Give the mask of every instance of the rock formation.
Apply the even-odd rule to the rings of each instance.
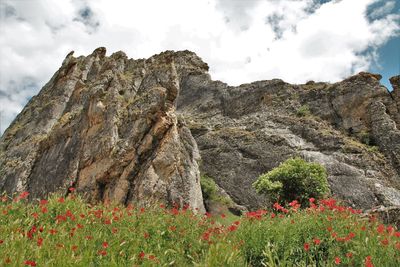
[[[0,169],[0,190],[9,193],[28,190],[31,198],[43,198],[50,192],[68,193],[68,187],[73,186],[77,192],[82,193],[91,201],[109,201],[126,204],[132,202],[141,205],[146,205],[161,202],[176,203],[180,205],[189,204],[193,208],[204,210],[201,192],[198,162],[200,158],[196,143],[185,124],[175,113],[175,103],[179,87],[178,76],[194,73],[206,67],[205,63],[195,61],[180,64],[179,59],[190,60],[184,53],[165,53],[146,60],[129,60],[124,53],[118,52],[106,58],[104,48],[98,48],[90,56],[74,58],[70,52],[60,68],[49,82],[27,105],[4,134],[1,140]]]
[[[91,201],[112,201],[123,203],[149,204],[162,201],[170,203],[188,203],[194,208],[204,209],[199,182],[199,171],[213,178],[221,189],[238,204],[252,209],[265,205],[266,199],[256,194],[251,185],[259,175],[272,169],[288,158],[296,155],[323,164],[327,169],[332,193],[354,207],[368,209],[379,205],[390,206],[400,205],[400,101],[399,76],[391,79],[394,89],[391,93],[379,83],[380,75],[361,73],[337,83],[310,82],[295,86],[278,79],[232,87],[222,82],[211,80],[206,63],[190,51],[173,52],[168,51],[144,60],[129,59],[121,51],[105,57],[105,48],[99,48],[87,57],[76,58],[69,54],[56,74],[28,104],[2,136],[0,147],[0,190],[10,193],[28,190],[33,198],[44,197],[50,192],[67,193],[70,183]]]
[[[399,103],[379,82],[380,76],[367,73],[361,73],[335,84],[310,82],[302,85],[292,85],[279,80],[261,81],[235,87],[231,87],[219,81],[212,81],[207,74],[192,75],[182,80],[180,95],[178,99],[178,110],[184,115],[200,149],[202,160],[201,170],[212,178],[239,204],[254,208],[263,205],[265,199],[255,193],[251,186],[259,175],[272,169],[288,158],[297,155],[322,164],[327,168],[331,190],[336,197],[343,200],[356,207],[366,208],[381,205],[400,205],[400,177],[399,158],[400,154]],[[393,95],[399,94],[395,85]]]

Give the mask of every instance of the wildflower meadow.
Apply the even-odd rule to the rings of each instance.
[[[394,227],[380,223],[376,218],[361,216],[361,211],[339,205],[334,199],[317,201],[311,198],[307,207],[302,208],[296,200],[285,206],[276,203],[268,210],[260,210],[249,212],[241,216],[200,214],[187,206],[181,207],[176,206],[168,207],[162,204],[151,208],[135,207],[131,205],[125,207],[111,204],[91,205],[84,202],[79,196],[72,193],[65,197],[54,195],[45,200],[30,202],[26,200],[29,193],[25,192],[13,199],[3,196],[0,200],[0,266],[251,266],[386,266],[391,267],[400,266],[400,232]]]

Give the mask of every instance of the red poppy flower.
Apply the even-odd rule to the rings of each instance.
[[[364,264],[365,262],[365,267],[374,267],[374,265],[372,263],[371,256],[367,256],[365,259]]]
[[[144,238],[147,239],[150,237],[150,234],[146,232],[144,234]]]
[[[77,245],[73,245],[71,248],[72,251],[76,251],[78,247]]]
[[[335,264],[338,265],[341,263],[341,259],[339,257],[335,257]]]
[[[4,240],[0,240],[0,245],[4,243]]]
[[[25,199],[29,196],[29,192],[25,191],[21,193],[18,198],[21,199]]]
[[[379,233],[383,233],[385,230],[385,226],[382,224],[380,224],[377,228],[377,232]]]
[[[75,190],[75,188],[74,187],[70,187],[69,190],[70,192],[74,192]]]
[[[232,225],[228,227],[228,230],[231,232],[235,231],[236,229],[237,231],[237,226],[236,225]]]
[[[355,237],[355,234],[352,232],[351,232],[347,235],[346,240],[347,241]]]
[[[313,240],[315,245],[319,245],[321,242],[321,240],[317,238],[316,238]]]
[[[40,238],[40,236],[37,240],[37,244],[40,248],[41,247],[43,242],[43,238]]]
[[[279,211],[280,210],[282,210],[284,208],[277,202],[273,204],[273,208]]]
[[[108,253],[104,250],[99,250],[98,253],[99,255],[106,256],[107,254]]]
[[[381,244],[385,246],[387,246],[389,244],[389,240],[387,239],[385,239],[381,241]]]
[[[202,240],[208,241],[210,237],[210,233],[208,232],[206,232],[202,234]]]
[[[311,248],[310,247],[309,243],[304,243],[304,245],[303,246],[305,251],[307,251]]]
[[[53,235],[57,233],[57,230],[53,229],[50,229],[49,232],[52,236]]]
[[[36,262],[34,261],[29,260],[25,260],[24,264],[28,266],[36,266]]]
[[[103,248],[108,248],[109,245],[108,242],[103,242],[102,244]]]
[[[346,257],[349,258],[350,258],[354,255],[350,252],[348,252],[347,254],[346,252]]]
[[[172,214],[174,215],[178,215],[179,214],[179,210],[177,208],[173,208],[171,211]]]
[[[58,200],[59,203],[64,203],[65,201],[66,200],[62,197],[61,196]]]
[[[154,260],[156,257],[153,255],[149,255],[148,257],[150,260]]]
[[[73,217],[73,212],[72,214],[71,210],[67,210],[65,216],[69,217]]]
[[[40,200],[40,205],[44,205],[48,204],[48,201],[44,199],[42,200]]]
[[[144,259],[145,255],[145,254],[142,250],[139,254],[139,258],[142,259]]]

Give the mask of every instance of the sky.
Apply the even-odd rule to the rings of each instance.
[[[382,84],[391,90],[387,78],[400,74],[400,0],[167,0],[0,0],[0,134],[4,131],[30,98],[38,92],[60,66],[66,55],[74,49],[74,56],[90,54],[96,47],[105,46],[108,54],[122,50],[131,58],[146,58],[166,50],[192,50],[210,65],[211,78],[233,85],[276,78],[292,83],[304,83],[310,80],[318,81],[335,82],[362,71],[368,71],[383,74]]]

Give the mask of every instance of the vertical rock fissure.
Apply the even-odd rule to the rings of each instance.
[[[133,196],[133,191],[135,191],[136,182],[137,182],[135,178],[137,178],[138,174],[143,173],[150,166],[148,166],[153,160],[158,151],[159,144],[167,134],[174,125],[170,125],[167,129],[162,135],[161,138],[154,138],[150,149],[149,149],[143,154],[139,155],[138,161],[135,165],[134,169],[129,173],[128,178],[129,187],[124,203],[126,206],[131,200]],[[147,135],[149,135],[153,128],[150,128],[143,137],[142,141],[137,144],[136,151],[140,145],[143,141]]]

